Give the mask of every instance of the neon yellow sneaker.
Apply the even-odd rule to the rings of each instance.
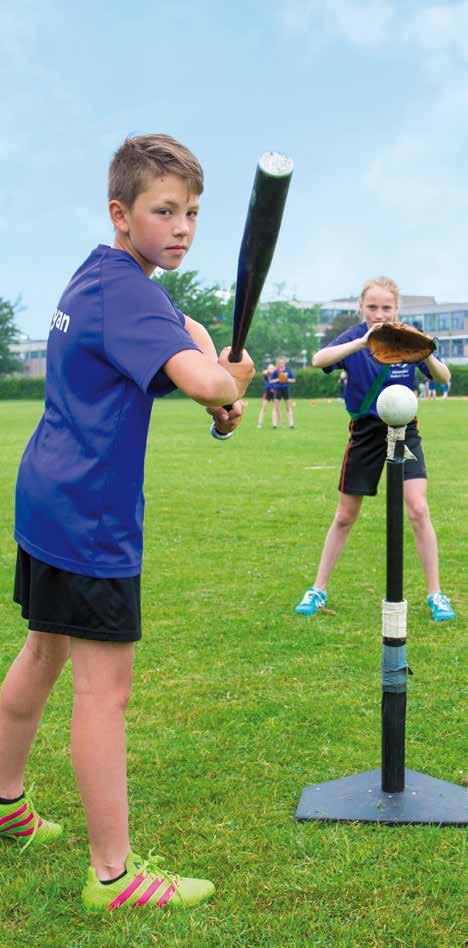
[[[33,843],[50,844],[63,834],[63,825],[45,820],[39,816],[35,809],[30,796],[31,791],[28,791],[19,801],[7,804],[0,804],[0,838],[8,838],[25,843],[23,849]]]
[[[87,882],[82,892],[83,904],[87,910],[94,912],[111,911],[120,908],[126,909],[143,907],[150,909],[192,907],[210,898],[216,889],[213,883],[207,880],[182,878],[159,867],[150,852],[148,859],[144,860],[134,853],[129,853],[125,862],[126,874],[112,884],[106,885],[99,880],[93,867],[88,868]]]

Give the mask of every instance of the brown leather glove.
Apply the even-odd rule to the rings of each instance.
[[[368,341],[368,346],[371,353],[378,362],[384,364],[416,363],[425,359],[435,350],[436,346],[432,338],[412,326],[400,322],[385,323],[371,332]]]

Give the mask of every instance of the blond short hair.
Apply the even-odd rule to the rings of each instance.
[[[108,199],[121,201],[130,210],[138,195],[145,190],[151,177],[161,178],[168,174],[175,174],[184,180],[189,194],[198,196],[203,192],[204,182],[202,168],[198,160],[188,148],[169,135],[153,134],[126,138],[114,155],[109,168]]]
[[[385,289],[392,293],[397,309],[398,307],[400,298],[399,289],[396,283],[390,278],[383,276],[368,279],[363,285],[359,299],[362,304],[366,293],[366,291],[375,286]]]

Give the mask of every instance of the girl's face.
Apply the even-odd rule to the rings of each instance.
[[[369,328],[378,323],[392,322],[396,320],[398,316],[398,307],[393,293],[389,290],[375,284],[367,289],[363,299],[360,302],[360,311]]]

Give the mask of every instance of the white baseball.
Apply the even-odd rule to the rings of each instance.
[[[396,384],[385,387],[378,397],[376,404],[377,411],[381,419],[388,425],[392,427],[401,427],[405,426],[416,416],[417,412],[418,402],[415,393],[405,386]]]

